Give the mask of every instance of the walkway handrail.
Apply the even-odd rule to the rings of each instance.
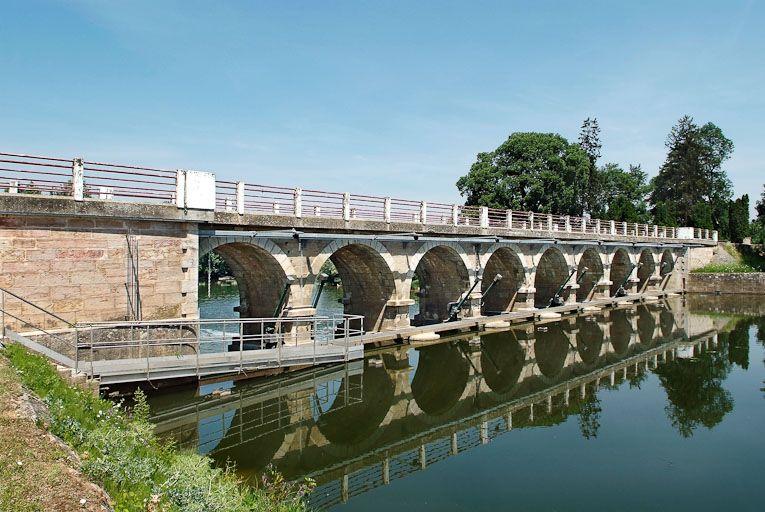
[[[621,236],[636,236],[664,239],[691,239],[717,241],[717,231],[688,227],[674,227],[536,212],[442,203],[368,195],[253,184],[237,181],[217,180],[214,174],[209,173],[87,161],[82,158],[63,158],[0,152],[0,193],[70,196],[77,200],[93,199],[156,203],[227,213],[272,215],[296,218],[309,217],[322,217],[349,221],[358,220],[411,223],[427,226],[449,225],[514,230]]]
[[[0,287],[0,294],[6,295],[5,294],[9,295],[38,310],[62,322],[72,329],[76,326],[67,320],[44,308],[4,288]],[[4,298],[0,303],[0,307],[5,311],[5,303]]]

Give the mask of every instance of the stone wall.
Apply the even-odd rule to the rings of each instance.
[[[138,243],[139,279],[143,319],[194,317],[197,313],[197,262],[198,244],[196,223],[122,220],[114,218],[85,218],[79,217],[2,215],[0,219],[0,286],[73,322],[124,320],[127,313],[127,233],[134,235]],[[6,298],[6,310],[43,327],[55,326],[55,322],[15,299]]]
[[[688,287],[687,291],[691,293],[713,293],[736,294],[758,294],[765,295],[765,273],[690,273],[688,280]]]

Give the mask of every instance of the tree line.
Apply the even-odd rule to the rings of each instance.
[[[578,141],[570,142],[559,134],[532,132],[514,132],[494,151],[479,153],[468,173],[457,181],[457,186],[467,205],[599,218],[609,220],[676,226],[690,226],[717,230],[721,239],[739,242],[750,235],[755,243],[765,242],[765,185],[756,207],[757,218],[750,223],[748,194],[734,199],[731,182],[723,166],[733,153],[734,145],[717,126],[710,122],[699,126],[691,116],[684,116],[672,128],[666,140],[667,155],[656,176],[649,180],[639,164],[629,165],[627,169],[615,163],[600,164],[601,150],[600,129],[596,118],[587,118],[582,125]]]

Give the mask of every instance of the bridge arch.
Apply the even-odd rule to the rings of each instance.
[[[481,288],[482,294],[486,292],[498,273],[503,278],[493,286],[488,294],[483,297],[482,314],[509,311],[513,308],[518,291],[526,282],[525,268],[519,253],[509,247],[497,247],[489,255],[484,266]]]
[[[650,283],[650,278],[655,273],[656,265],[652,252],[648,249],[644,249],[640,254],[638,262],[637,278],[639,279],[638,286],[638,291],[642,293],[647,289]]]
[[[542,375],[548,379],[553,379],[559,375],[565,366],[566,360],[570,345],[568,335],[559,322],[555,322],[535,327],[535,339],[534,348],[536,361]]]
[[[448,343],[442,343],[420,349],[416,349],[419,353],[417,368],[411,383],[411,389],[413,397],[419,409],[429,416],[442,416],[458,404],[467,385],[470,374],[470,363],[462,352],[459,346]]]
[[[345,314],[360,315],[364,317],[364,328],[368,331],[380,330],[384,317],[387,302],[395,295],[395,281],[392,264],[393,260],[386,248],[380,242],[363,240],[356,241],[336,240],[326,246],[312,263],[312,271],[317,275],[327,259],[333,263],[343,287],[343,310]]]
[[[200,241],[200,259],[213,250],[226,261],[236,280],[240,296],[239,315],[244,318],[261,317],[268,318],[273,316],[278,305],[289,276],[293,277],[295,273],[289,258],[277,245],[270,241],[241,237],[210,237]]]
[[[526,352],[516,338],[512,331],[488,334],[481,337],[481,371],[486,383],[493,392],[500,394],[505,394],[512,390],[517,384],[523,369],[526,358]]]
[[[599,359],[604,340],[604,334],[599,324],[590,317],[578,317],[576,324],[577,328],[576,339],[576,349],[581,359],[585,366],[593,366]]]
[[[470,263],[461,247],[455,244],[442,244],[430,242],[423,245],[412,258],[409,279],[410,287],[414,275],[419,279],[419,312],[415,317],[415,323],[422,324],[433,323],[445,320],[448,316],[448,303],[459,300],[471,284],[470,273]]]
[[[633,331],[632,324],[628,315],[627,310],[622,309],[618,309],[610,312],[610,324],[609,328],[610,338],[610,342],[615,353],[620,356],[625,354],[629,351],[630,342]]]
[[[549,246],[541,255],[536,266],[534,282],[535,292],[534,303],[535,307],[546,307],[557,291],[560,286],[564,283],[569,274],[569,266],[565,256],[561,249],[556,246]]]
[[[632,271],[632,259],[626,249],[622,248],[618,248],[612,255],[610,265],[610,280],[612,283],[610,289],[610,295],[613,297],[620,286],[630,275]],[[625,288],[628,286],[625,283]]]
[[[649,346],[653,344],[655,340],[654,335],[656,328],[656,319],[652,311],[648,309],[645,305],[638,306],[637,321],[638,336],[642,345]]]
[[[579,287],[576,293],[576,298],[577,302],[582,302],[587,300],[591,300],[597,284],[604,275],[604,267],[599,253],[597,249],[592,247],[584,250],[579,260],[577,271],[577,276],[582,276],[582,273],[586,267],[586,272],[579,282]]]

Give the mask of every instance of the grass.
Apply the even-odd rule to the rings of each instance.
[[[16,378],[45,402],[50,412],[49,430],[74,449],[80,456],[82,473],[105,489],[112,498],[115,511],[164,511],[301,512],[307,510],[303,497],[313,488],[311,481],[299,486],[285,482],[275,473],[263,480],[257,488],[246,485],[236,476],[231,467],[215,468],[210,459],[190,452],[183,452],[154,435],[152,425],[148,422],[149,410],[145,397],[140,391],[136,393],[135,405],[129,414],[116,405],[66,383],[43,357],[31,353],[19,345],[11,344],[3,352],[16,372]],[[11,445],[16,443],[15,436],[11,436]]]
[[[722,248],[736,261],[729,263],[711,263],[692,271],[694,273],[744,273],[765,272],[765,256],[755,249],[750,247],[742,246],[740,250],[734,245],[730,243],[724,243]]]

